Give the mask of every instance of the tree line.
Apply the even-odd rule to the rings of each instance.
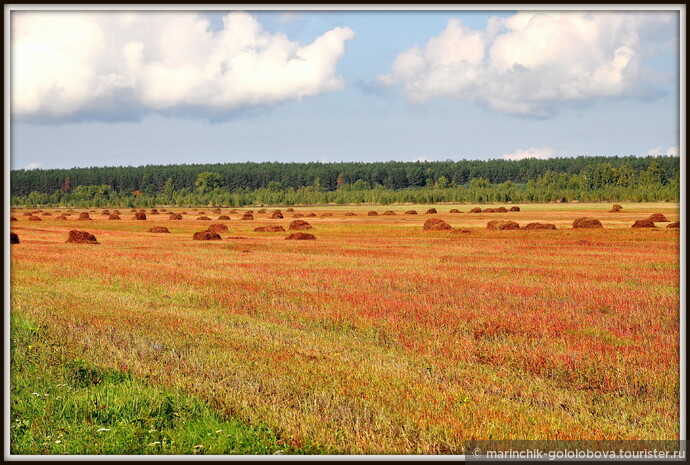
[[[247,163],[126,167],[100,167],[53,170],[12,170],[11,175],[11,205],[131,206],[176,205],[289,205],[331,203],[339,204],[362,203],[510,202],[587,201],[678,201],[680,196],[680,159],[676,157],[580,157],[573,158],[472,161],[355,163]]]

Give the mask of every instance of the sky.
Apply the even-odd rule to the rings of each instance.
[[[680,11],[557,11],[461,10],[447,11],[11,11],[10,47],[11,169],[45,169],[74,167],[277,161],[281,162],[400,161],[548,158],[587,155],[679,155],[679,25]]]

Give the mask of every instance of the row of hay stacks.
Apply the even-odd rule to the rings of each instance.
[[[602,229],[603,225],[599,220],[587,217],[583,217],[574,220],[572,224],[573,229]],[[519,223],[509,220],[492,220],[487,223],[487,230],[509,230],[520,229]],[[439,218],[430,218],[424,222],[423,229],[427,231],[452,230],[453,228],[445,221]],[[669,221],[660,214],[656,214],[647,219],[638,220],[630,227],[635,228],[656,227],[651,218],[660,218],[655,215],[661,215],[664,221]],[[551,230],[557,229],[554,224],[548,223],[533,222],[524,226],[523,229],[532,230],[542,229]],[[679,222],[668,224],[667,228],[680,228]]]

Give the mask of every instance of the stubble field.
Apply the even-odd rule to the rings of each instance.
[[[171,221],[165,212],[136,221],[130,209],[120,209],[122,220],[110,220],[98,210],[90,213],[92,220],[77,220],[80,209],[61,222],[54,208],[38,212],[43,221],[29,221],[18,208],[11,226],[21,242],[10,247],[12,326],[34,328],[32,339],[13,338],[13,423],[24,424],[12,432],[16,453],[119,453],[87,444],[81,429],[67,424],[59,442],[41,427],[39,414],[27,421],[26,412],[66,409],[53,391],[32,395],[31,376],[39,383],[54,367],[76,359],[105,372],[126,374],[148,386],[183,393],[224,418],[234,418],[248,426],[265,425],[283,450],[322,453],[377,454],[460,454],[465,441],[475,439],[679,439],[680,231],[657,222],[658,229],[630,229],[633,222],[657,212],[679,222],[678,204],[624,204],[622,213],[609,213],[610,204],[520,205],[521,212],[471,214],[472,205],[436,205],[437,214],[424,215],[429,206],[295,207],[313,227],[314,241],[285,241],[289,232],[254,232],[256,226],[289,225],[294,214],[281,207],[284,219],[270,219],[272,208],[261,214],[254,206],[254,221],[240,221],[244,208],[222,220],[209,208],[167,210],[189,213],[180,221]],[[99,416],[87,412],[77,420],[112,435],[133,429],[136,422],[104,414],[114,407],[101,398],[94,404]],[[511,219],[521,226],[534,221],[554,223],[557,230],[486,230],[488,220]],[[228,227],[219,241],[194,241],[192,235],[218,222]],[[99,245],[64,243],[73,228],[95,234]],[[195,447],[168,453],[212,452],[217,435],[209,430]],[[585,215],[601,220],[605,229],[572,229],[572,221]],[[442,218],[459,232],[422,230],[428,217]],[[41,368],[29,375],[21,369],[26,357],[40,357]],[[152,226],[166,226],[171,234],[148,233]],[[202,210],[212,221],[195,220]],[[167,453],[145,448],[134,453]],[[66,448],[71,440],[80,444],[78,449]]]

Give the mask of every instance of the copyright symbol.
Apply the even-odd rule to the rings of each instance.
[[[473,452],[474,457],[480,457],[481,455],[481,449],[477,448],[475,448]]]

